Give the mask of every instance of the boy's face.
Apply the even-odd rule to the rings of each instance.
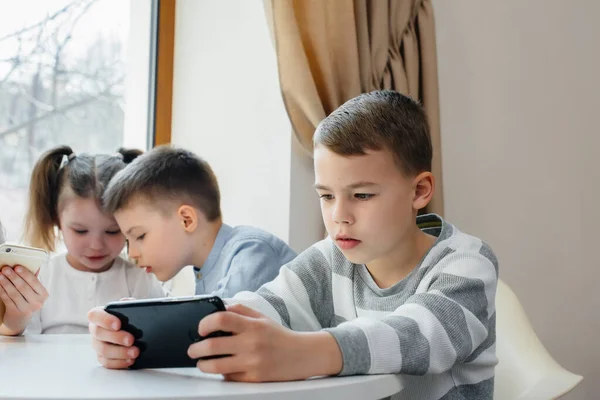
[[[187,244],[186,233],[177,217],[175,210],[168,213],[162,211],[157,207],[148,204],[144,201],[133,200],[125,207],[116,211],[114,215],[129,244],[129,256],[136,261],[139,267],[145,268],[148,273],[154,273],[157,279],[164,282],[174,277],[183,267],[189,263],[190,248]]]
[[[399,170],[390,151],[367,151],[367,155],[351,156],[341,156],[322,146],[316,146],[314,153],[315,177],[315,187],[320,197],[322,216],[329,235],[347,259],[356,264],[367,264],[374,261],[393,258],[394,255],[415,229],[415,211],[414,207],[415,191],[414,181]]]

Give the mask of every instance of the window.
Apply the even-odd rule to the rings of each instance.
[[[21,239],[30,175],[33,165],[42,153],[53,146],[64,144],[70,145],[77,153],[114,153],[120,146],[146,149],[153,144],[153,123],[154,75],[154,21],[157,17],[158,2],[154,1],[98,0],[22,0],[13,3],[0,14],[0,219],[5,228],[7,240],[16,241]]]

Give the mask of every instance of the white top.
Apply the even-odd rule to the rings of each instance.
[[[68,262],[65,253],[51,258],[47,266],[41,268],[38,277],[41,282],[48,291],[49,295],[41,310],[34,314],[24,334],[88,333],[88,323],[87,314],[90,309],[122,298],[133,297],[138,299],[164,297],[164,293],[159,282],[153,274],[149,274],[144,270],[118,257],[109,270],[97,273],[80,271],[73,268]]]
[[[74,399],[83,400],[118,399],[122,400],[161,399],[181,400],[204,399],[261,400],[350,399],[371,400],[384,398],[403,389],[402,377],[394,375],[383,375],[332,377],[290,382],[254,383],[226,382],[221,375],[204,374],[195,368],[140,370],[109,370],[99,366],[89,335],[32,335],[17,337],[0,337],[0,399],[70,400]]]

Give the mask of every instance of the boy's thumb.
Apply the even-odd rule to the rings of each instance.
[[[244,305],[240,304],[234,304],[230,305],[226,305],[227,311],[233,312],[237,314],[253,318],[264,318],[264,315]]]

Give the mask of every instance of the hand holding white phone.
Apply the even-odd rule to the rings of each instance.
[[[13,267],[17,265],[21,265],[29,270],[35,275],[48,258],[48,253],[43,249],[8,243],[0,244],[0,268],[5,265]]]
[[[4,323],[4,328],[8,328],[8,331],[0,331],[3,334],[17,334],[25,328],[32,313],[39,310],[48,296],[47,292],[36,276],[40,268],[47,262],[48,254],[45,250],[14,244],[5,243],[0,246],[0,324]]]

